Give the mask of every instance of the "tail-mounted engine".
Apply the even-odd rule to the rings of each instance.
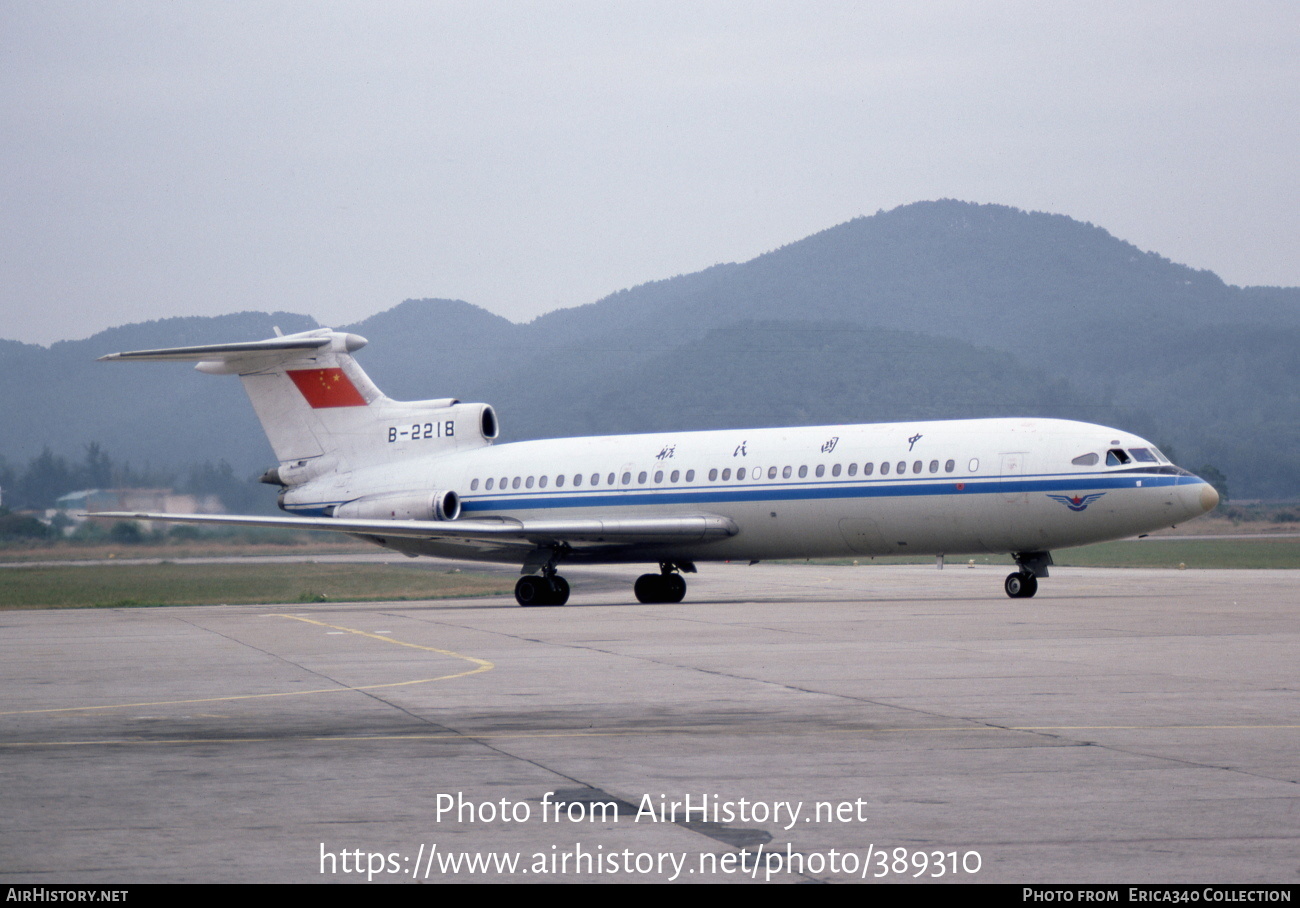
[[[463,404],[454,399],[412,402],[388,402],[374,408],[383,444],[387,446],[389,455],[403,456],[480,446],[496,439],[498,432],[497,418],[492,406],[480,403]]]
[[[358,460],[378,463],[487,445],[498,437],[499,427],[493,407],[483,403],[463,404],[453,399],[412,402],[391,402],[374,408],[376,413],[372,429],[362,428],[356,435],[370,435],[373,445],[370,456]],[[330,453],[281,463],[260,476],[261,482],[288,488],[298,487],[344,468],[339,455]]]

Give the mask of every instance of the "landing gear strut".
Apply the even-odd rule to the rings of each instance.
[[[1048,568],[1052,563],[1051,552],[1024,552],[1013,554],[1019,569],[1007,576],[1004,582],[1004,588],[1008,596],[1014,598],[1028,598],[1034,596],[1037,591],[1039,577],[1048,577]]]
[[[674,603],[681,602],[685,596],[687,585],[683,577],[677,571],[679,566],[671,562],[665,562],[660,564],[661,574],[646,574],[639,577],[634,586],[635,597],[642,603]],[[689,572],[694,570],[694,564],[684,563],[679,567]]]

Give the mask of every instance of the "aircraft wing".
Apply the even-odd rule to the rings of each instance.
[[[571,547],[696,542],[730,537],[738,533],[738,526],[729,518],[712,515],[671,516],[640,518],[561,518],[526,520],[504,518],[437,521],[209,515],[133,512],[94,512],[86,516],[104,519],[162,521],[235,526],[271,527],[339,532],[359,536],[388,538],[399,537],[423,540],[497,545],[514,543],[535,546],[567,545]]]

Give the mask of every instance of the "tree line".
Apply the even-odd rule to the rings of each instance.
[[[116,462],[97,441],[86,444],[79,459],[71,459],[55,453],[47,446],[23,466],[12,465],[0,456],[0,503],[8,510],[39,510],[54,507],[57,499],[72,492],[93,489],[142,488],[168,488],[181,493],[217,496],[229,512],[248,513],[266,512],[275,500],[254,477],[239,477],[225,460],[205,462],[177,470],[149,465],[137,467],[128,462]]]

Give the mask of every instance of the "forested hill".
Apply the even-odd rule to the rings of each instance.
[[[1225,473],[1236,497],[1300,497],[1300,289],[1228,287],[1213,273],[1178,265],[1069,217],[1025,212],[1002,206],[943,201],[914,204],[842,224],[754,259],[639,286],[519,326],[462,301],[413,300],[347,328],[371,340],[358,358],[380,386],[394,398],[457,397],[496,405],[505,439],[628,431],[998,415],[1055,415],[1119,426],[1149,437],[1194,470],[1208,463]],[[245,313],[217,318],[172,319],[112,329],[87,340],[40,347],[0,341],[0,419],[6,427],[0,449],[11,473],[46,447],[76,460],[95,441],[116,460],[179,466],[223,459],[250,476],[270,464],[270,454],[237,382],[196,374],[182,366],[99,364],[95,357],[117,350],[258,338],[314,325],[305,315]]]
[[[727,265],[622,291],[592,305],[554,312],[536,321],[549,329],[617,330],[630,325],[644,329],[667,322],[711,326],[734,322],[737,318],[770,319],[864,320],[887,327],[945,333],[979,342],[997,342],[1011,326],[1048,336],[1055,331],[1102,326],[1140,314],[1146,318],[1204,325],[1225,321],[1300,326],[1300,289],[1244,291],[1224,284],[1215,274],[1176,264],[1115,238],[1101,228],[1059,215],[1024,212],[1003,206],[943,201],[915,204],[845,223],[761,256],[743,265]]]

